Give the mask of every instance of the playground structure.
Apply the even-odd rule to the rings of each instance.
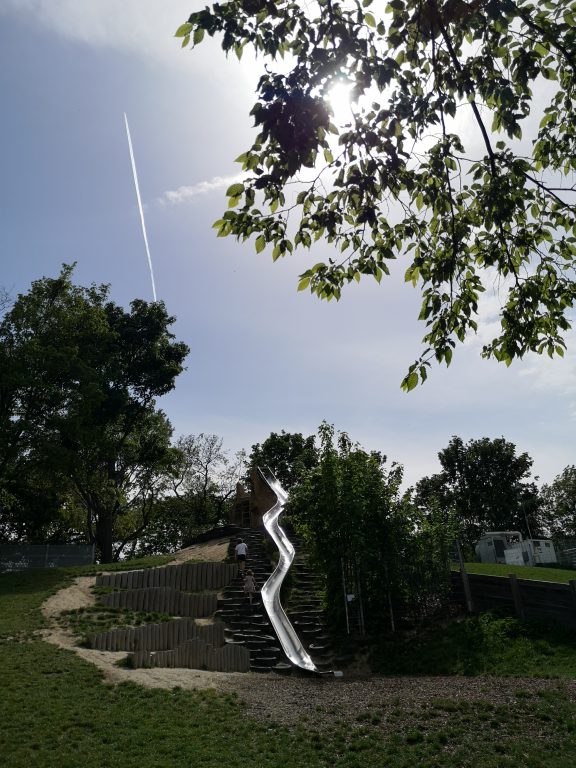
[[[294,560],[296,550],[278,523],[288,496],[273,474],[267,469],[259,470],[261,497],[267,500],[268,510],[262,513],[264,528],[279,549],[279,561],[273,572],[264,545],[262,532],[252,528],[229,531],[243,537],[248,545],[249,564],[262,588],[253,603],[247,603],[243,582],[235,564],[228,562],[187,563],[126,572],[102,573],[97,576],[96,586],[106,593],[100,595],[99,602],[111,608],[165,614],[164,622],[128,629],[117,629],[93,635],[89,645],[98,650],[128,652],[132,667],[184,667],[226,672],[275,671],[284,674],[298,668],[313,673],[330,670],[329,642],[322,624],[320,601],[313,593],[314,578],[298,560],[295,582],[298,586],[299,600],[291,608],[291,616],[317,661],[313,660],[280,602],[280,592],[283,581]],[[228,558],[233,559],[235,535],[229,542]]]
[[[282,583],[294,559],[295,549],[278,522],[287,500],[287,494],[277,479],[269,469],[259,469],[259,472],[277,498],[276,503],[263,515],[263,520],[266,530],[278,548],[280,555],[278,565],[270,577],[262,587],[262,600],[276,634],[288,659],[294,665],[311,672],[318,672],[318,669],[305,649],[280,602],[280,591]]]

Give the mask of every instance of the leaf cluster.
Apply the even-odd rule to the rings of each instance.
[[[332,255],[304,271],[297,286],[327,300],[339,299],[344,285],[370,275],[379,282],[389,272],[392,260],[402,257],[406,281],[419,288],[423,297],[419,317],[426,327],[421,355],[410,367],[401,385],[409,391],[426,378],[432,359],[450,365],[455,346],[477,331],[480,298],[495,285],[501,306],[499,333],[484,346],[482,354],[508,364],[529,352],[563,355],[575,297],[576,235],[575,212],[576,131],[574,117],[576,42],[576,1],[550,0],[538,4],[525,0],[391,0],[383,11],[372,7],[371,0],[320,0],[312,6],[297,0],[229,0],[193,13],[175,34],[186,44],[198,45],[206,36],[219,38],[223,51],[240,57],[247,46],[269,62],[257,85],[257,101],[252,110],[257,133],[253,145],[238,158],[246,177],[228,190],[229,209],[215,225],[218,235],[255,240],[257,253],[270,246],[273,260],[288,255],[298,246],[309,248],[321,237],[333,246]],[[351,84],[354,106],[349,124],[334,126],[328,92],[337,80]],[[472,119],[473,134],[463,130],[460,118]]]
[[[64,266],[59,277],[36,280],[27,294],[20,295],[0,323],[0,491],[3,495],[4,509],[0,509],[0,530],[7,517],[12,539],[40,531],[62,533],[67,525],[96,543],[104,560],[112,559],[112,541],[119,542],[117,554],[144,522],[161,479],[174,463],[178,454],[170,445],[171,427],[164,414],[156,408],[155,398],[171,390],[189,349],[168,330],[174,321],[162,304],[135,300],[128,311],[108,299],[108,286],[79,287],[72,282],[73,266]],[[48,509],[38,515],[45,501]]]

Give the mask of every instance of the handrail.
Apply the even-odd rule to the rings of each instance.
[[[312,672],[319,671],[304,647],[286,614],[280,602],[280,591],[282,583],[294,559],[295,551],[292,544],[278,522],[284,508],[288,495],[272,472],[267,468],[257,468],[260,475],[277,497],[277,502],[264,514],[263,519],[264,526],[278,548],[280,555],[277,567],[261,589],[263,603],[281,645],[287,657],[294,665]]]

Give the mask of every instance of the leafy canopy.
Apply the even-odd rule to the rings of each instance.
[[[327,615],[332,623],[342,631],[346,630],[343,585],[343,569],[354,572],[361,593],[366,630],[379,632],[401,619],[418,620],[428,614],[432,606],[437,607],[448,585],[447,550],[454,532],[446,519],[439,525],[422,517],[408,499],[401,495],[402,467],[394,462],[388,465],[386,456],[374,451],[368,452],[352,441],[346,433],[336,433],[333,426],[323,422],[318,429],[317,460],[313,466],[303,469],[291,491],[287,507],[288,519],[303,538],[317,570],[323,577]],[[354,591],[352,584],[348,584],[349,591]]]
[[[432,358],[449,365],[455,345],[477,330],[479,301],[486,288],[498,287],[500,328],[481,354],[507,363],[529,352],[563,355],[570,311],[575,301],[576,226],[575,221],[576,124],[574,118],[576,43],[576,2],[564,0],[444,0],[391,0],[383,11],[370,0],[316,0],[315,4],[293,0],[230,0],[194,13],[176,32],[183,46],[200,44],[206,35],[220,37],[222,49],[239,57],[248,46],[268,61],[257,87],[257,101],[251,111],[258,133],[251,148],[238,158],[246,177],[228,189],[229,209],[215,225],[219,236],[254,237],[257,253],[271,245],[274,260],[323,238],[333,245],[333,255],[304,271],[298,285],[324,299],[339,298],[344,285],[369,274],[379,282],[399,255],[406,260],[405,280],[422,290],[421,320],[426,324],[422,353],[411,366],[401,386],[408,391],[426,378]],[[338,80],[350,84],[354,103],[350,123],[334,126],[328,92]],[[470,118],[474,130],[465,137],[461,121]]]
[[[483,438],[466,442],[454,435],[446,448],[439,452],[438,456],[442,469],[441,473],[420,479],[415,488],[414,503],[427,515],[436,515],[447,510],[452,510],[460,531],[460,538],[471,547],[483,533],[489,530],[518,530],[528,537],[541,534],[542,526],[538,490],[531,477],[533,459],[526,453],[516,454],[516,445],[501,438]]]
[[[248,461],[249,467],[246,477],[247,482],[250,482],[250,471],[256,467],[269,467],[286,490],[291,490],[305,472],[318,465],[318,451],[316,447],[314,434],[305,438],[301,433],[290,433],[283,430],[279,433],[272,432],[262,443],[253,445]]]
[[[0,322],[0,535],[8,538],[37,537],[62,531],[61,508],[81,510],[80,530],[96,543],[101,561],[110,562],[145,527],[153,502],[181,453],[170,446],[171,427],[164,413],[156,408],[156,398],[172,390],[189,349],[184,343],[175,341],[170,329],[174,321],[161,302],[132,301],[129,311],[109,300],[107,286],[80,287],[72,283],[73,266],[64,265],[58,278],[35,280],[28,293],[20,295]]]
[[[551,484],[543,486],[541,493],[543,512],[546,525],[553,536],[559,537],[563,536],[576,537],[576,465],[570,465],[565,468],[554,480]]]

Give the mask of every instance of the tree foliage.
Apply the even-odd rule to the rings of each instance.
[[[437,602],[430,595],[437,596],[448,583],[446,576],[447,551],[444,545],[452,538],[450,526],[435,527],[433,522],[420,519],[417,509],[401,496],[402,467],[396,464],[387,467],[386,457],[377,452],[368,452],[353,443],[345,432],[336,436],[333,426],[323,423],[319,430],[319,464],[304,473],[290,495],[288,507],[289,518],[306,540],[314,561],[325,578],[327,611],[332,622],[341,629],[345,628],[344,597],[342,579],[343,563],[351,563],[358,574],[367,631],[377,631],[390,626],[401,617],[416,619]]]
[[[257,83],[257,101],[251,110],[257,132],[253,145],[237,159],[246,175],[228,189],[229,209],[215,225],[219,236],[232,235],[243,240],[254,237],[257,252],[270,245],[274,261],[324,237],[333,247],[333,255],[302,273],[298,289],[308,289],[323,299],[339,298],[344,285],[369,274],[379,282],[399,255],[405,260],[405,280],[422,290],[420,318],[426,325],[422,354],[410,367],[402,386],[408,391],[425,379],[433,357],[449,365],[455,345],[477,330],[479,302],[484,291],[497,285],[501,306],[499,331],[481,353],[507,363],[529,352],[563,355],[570,311],[576,299],[576,241],[575,206],[576,132],[574,118],[576,43],[576,2],[572,0],[423,0],[392,0],[385,6],[372,6],[372,0],[318,0],[313,4],[292,0],[229,0],[193,13],[176,33],[184,46],[200,44],[206,35],[219,38],[223,51],[239,56],[249,47],[266,60],[266,70]],[[335,82],[350,83],[354,104],[349,124],[334,125],[329,93]]]
[[[460,438],[455,436],[450,440],[449,445],[438,454],[442,469],[441,473],[423,479],[416,484],[414,502],[425,513],[433,514],[437,521],[442,513],[454,512],[460,536],[471,547],[486,530],[520,530],[525,536],[541,534],[542,530],[538,490],[530,476],[533,461],[527,453],[516,455],[516,446],[503,438],[470,440],[467,444]]]
[[[258,466],[270,468],[286,490],[290,490],[298,481],[304,472],[318,465],[318,451],[316,447],[314,434],[305,438],[301,433],[289,433],[283,430],[279,433],[272,432],[262,443],[253,445],[248,461],[249,470]]]
[[[576,466],[572,465],[567,467],[548,485],[544,485],[541,490],[542,510],[546,526],[550,534],[555,537],[567,537],[576,538]]]
[[[42,497],[54,501],[47,506],[51,516],[64,502],[84,512],[81,527],[88,539],[96,543],[100,558],[106,562],[119,555],[126,543],[136,536],[146,522],[152,505],[179,453],[170,446],[171,426],[163,413],[156,408],[155,398],[171,391],[188,350],[185,344],[175,342],[169,328],[175,319],[168,315],[163,304],[134,300],[129,312],[109,300],[107,286],[78,287],[71,282],[73,267],[65,266],[57,279],[46,278],[34,282],[29,292],[19,296],[0,324],[0,488],[4,496],[0,516],[24,521],[19,534],[44,530],[37,516],[42,509]]]
[[[246,458],[244,450],[231,455],[223,446],[223,439],[214,434],[183,435],[174,442],[178,457],[166,487],[166,493],[155,501],[153,512],[146,528],[134,546],[134,551],[138,556],[164,553],[174,551],[190,545],[202,533],[227,522],[228,508],[231,504],[236,487],[245,470]]]

